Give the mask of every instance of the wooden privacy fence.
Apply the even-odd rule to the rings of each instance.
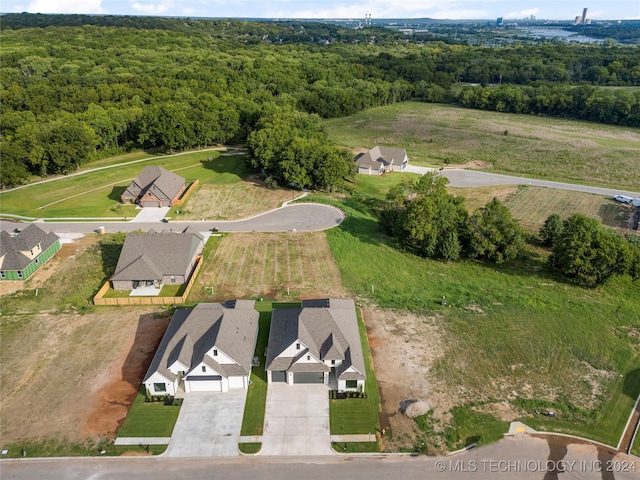
[[[173,206],[179,206],[183,204],[188,198],[189,196],[193,191],[199,184],[199,180],[197,178],[182,195],[180,198],[172,202]]]
[[[129,297],[105,298],[103,297],[110,288],[110,282],[108,281],[102,286],[93,299],[94,304],[99,306],[110,305],[155,305],[178,304],[185,302],[195,281],[202,264],[203,258],[199,255],[194,270],[186,287],[182,296],[176,297],[162,297],[158,296],[150,297]]]

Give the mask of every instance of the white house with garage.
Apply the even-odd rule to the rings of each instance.
[[[337,391],[364,391],[366,375],[363,353],[354,301],[349,299],[302,300],[301,308],[273,309],[267,354],[266,367],[268,383],[307,384],[323,384]]]
[[[365,153],[357,155],[354,160],[359,174],[376,175],[381,175],[387,172],[396,171],[405,171],[409,161],[406,150],[398,148],[379,146],[375,146]]]
[[[259,314],[254,308],[255,302],[251,300],[234,300],[223,303],[202,303],[191,309],[182,309],[175,312],[165,333],[143,381],[149,395],[166,395],[180,397],[191,392],[225,392],[230,389],[248,389],[250,374],[258,332],[258,322]]]

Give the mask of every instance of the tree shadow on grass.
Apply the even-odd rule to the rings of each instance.
[[[120,202],[121,198],[121,196],[127,188],[126,186],[114,186],[108,196],[109,199],[118,202]]]
[[[122,248],[125,234],[118,234],[100,242],[100,251],[102,263],[102,268],[104,275],[104,281],[106,281],[114,274]]]
[[[623,385],[623,393],[635,401],[640,393],[640,368],[631,371],[626,374]]]

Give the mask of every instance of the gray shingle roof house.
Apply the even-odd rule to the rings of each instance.
[[[248,388],[251,368],[257,338],[259,313],[254,309],[255,302],[250,300],[234,300],[223,303],[202,303],[191,309],[177,310],[174,314],[145,376],[143,382],[149,395],[172,395],[201,391],[226,391],[230,388]]]
[[[174,201],[179,198],[185,189],[186,185],[185,179],[161,167],[155,166],[148,166],[136,177],[122,194],[121,199],[122,203],[135,203],[142,207],[165,207],[172,206]]]
[[[202,253],[204,243],[203,238],[199,233],[193,232],[176,233],[167,231],[157,232],[151,230],[147,233],[131,233],[126,236],[114,274],[111,278],[112,286],[114,290],[131,290],[136,288],[149,287],[161,288],[165,284],[172,284],[176,285],[187,283],[196,264],[198,256]]]
[[[266,364],[268,382],[285,382],[289,384],[310,383],[322,383],[340,391],[354,391],[363,390],[366,377],[364,359],[354,301],[350,299],[320,299],[318,300],[303,300],[300,309],[277,309],[273,310],[269,339]]]
[[[355,161],[358,168],[358,173],[363,174],[376,175],[380,175],[386,172],[393,171],[404,171],[408,163],[408,157],[405,149],[376,146],[365,153],[356,156]]]
[[[53,232],[47,233],[34,224],[30,224],[23,230],[14,235],[12,235],[5,231],[0,232],[0,280],[25,280],[60,249],[59,237]]]

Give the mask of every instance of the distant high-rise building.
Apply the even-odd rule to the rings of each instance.
[[[497,26],[503,26],[503,17],[498,17],[496,23]]]
[[[577,16],[575,19],[575,24],[578,25],[583,25],[589,23],[586,17],[588,9],[586,8],[584,8],[581,16]]]

